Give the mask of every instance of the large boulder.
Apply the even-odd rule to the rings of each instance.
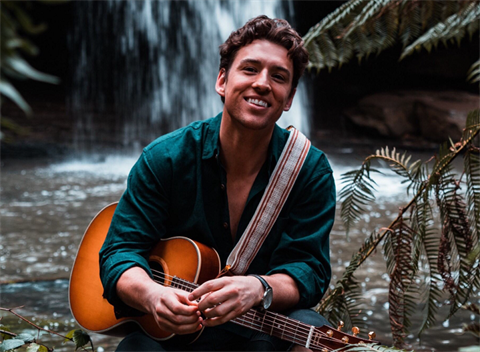
[[[357,105],[344,111],[345,115],[356,125],[373,129],[384,137],[405,138],[412,136],[418,136],[431,141],[439,142],[446,141],[449,137],[453,140],[459,139],[465,126],[466,117],[468,112],[479,107],[480,103],[479,96],[463,91],[399,91],[397,92],[380,93],[362,98]]]

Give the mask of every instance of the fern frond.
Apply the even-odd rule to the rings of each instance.
[[[322,301],[317,309],[317,311],[321,314],[328,320],[332,322],[344,321],[347,327],[358,325],[361,323],[358,312],[359,312],[358,305],[360,304],[361,296],[360,286],[352,274],[347,280],[341,280],[337,281],[334,290],[328,293],[327,294],[328,299]]]
[[[415,173],[420,162],[422,161],[418,160],[410,166],[409,164],[412,155],[407,156],[405,151],[401,156],[394,147],[390,153],[388,146],[376,151],[376,155],[368,158],[369,160],[374,159],[381,159],[387,162],[393,171],[398,175],[412,182],[416,182]]]
[[[466,191],[467,205],[467,210],[470,227],[474,243],[478,242],[480,234],[480,152],[478,148],[472,147],[465,153],[464,160],[464,168],[466,176],[466,183],[467,187]]]
[[[472,65],[467,73],[467,81],[471,83],[475,83],[480,81],[480,60],[478,60]]]
[[[467,116],[467,119],[466,126],[463,132],[462,137],[462,145],[465,145],[473,141],[474,138],[477,134],[480,129],[480,112],[479,108],[469,112]]]
[[[409,293],[415,274],[412,262],[412,244],[414,235],[413,231],[406,223],[402,217],[393,230],[395,231],[389,236],[394,265],[390,267],[389,276],[390,274],[389,295],[389,314],[393,340],[396,347],[403,346],[405,337],[407,336],[408,329],[411,325],[409,317],[416,308],[413,298]]]
[[[426,264],[424,268],[426,278],[425,283],[425,293],[418,295],[423,298],[424,308],[422,314],[425,317],[421,324],[419,332],[419,337],[426,330],[435,325],[438,306],[442,293],[439,287],[441,280],[437,267],[438,247],[439,243],[435,229],[432,228],[433,220],[433,211],[429,199],[429,192],[426,188],[418,199],[412,212],[411,221],[411,227],[415,234],[413,241],[412,263],[416,272],[418,269],[417,265],[421,259],[422,254],[425,258]]]
[[[468,310],[478,315],[480,315],[480,307],[477,305],[473,304],[469,304],[464,306],[463,305],[462,309]]]
[[[352,258],[341,279],[337,281],[333,290],[329,290],[322,300],[321,300],[315,310],[326,317],[331,314],[330,312],[340,312],[341,309],[335,307],[348,307],[345,296],[345,293],[350,287],[357,288],[359,287],[354,278],[354,273],[367,257],[371,254],[378,244],[380,236],[376,232],[372,232],[370,236],[365,241],[359,251],[352,256]],[[334,313],[333,318],[341,319],[341,314]],[[350,315],[353,316],[355,312],[351,312]]]
[[[308,69],[315,68],[319,71],[326,67],[330,69],[335,66],[339,67],[349,61],[356,55],[359,61],[373,53],[378,54],[400,42],[405,50],[401,58],[423,48],[429,51],[440,42],[447,43],[450,39],[459,42],[468,34],[471,40],[474,33],[478,32],[479,7],[478,0],[430,0],[426,1],[410,0],[351,0],[341,6],[309,30],[304,37],[305,46],[311,55]]]
[[[477,322],[472,322],[474,323],[467,324],[463,324],[462,328],[463,332],[468,332],[472,334],[478,338],[480,337],[480,324]]]
[[[378,172],[380,171],[370,168],[370,162],[365,162],[360,169],[344,173],[341,178],[343,187],[339,194],[339,199],[342,203],[341,210],[341,217],[345,225],[347,237],[348,236],[351,226],[355,223],[359,221],[360,217],[364,210],[364,206],[375,199],[374,191],[376,183],[370,176],[370,172]]]
[[[442,222],[443,225],[441,243],[439,249],[438,269],[441,274],[446,287],[450,290],[451,294],[452,305],[450,315],[454,314],[458,309],[468,298],[472,290],[471,263],[468,259],[470,253],[473,249],[473,240],[470,232],[467,218],[466,207],[462,194],[459,191],[459,183],[448,170],[441,176],[440,181],[437,187],[436,196]],[[453,276],[453,272],[458,273]]]
[[[436,24],[411,44],[405,48],[401,55],[400,60],[404,59],[406,56],[410,55],[416,51],[419,51],[423,48],[430,52],[432,48],[437,46],[439,42],[443,42],[446,46],[448,41],[454,39],[458,42],[467,34],[467,28],[474,29],[471,25],[476,26],[476,30],[478,30],[478,22],[480,19],[480,7],[477,2],[472,2],[459,13],[455,13],[450,16],[444,21]]]

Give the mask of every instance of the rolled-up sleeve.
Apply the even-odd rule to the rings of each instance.
[[[278,245],[272,254],[270,262],[270,271],[266,274],[284,273],[292,277],[296,282],[300,295],[300,300],[294,308],[306,308],[315,306],[320,300],[328,287],[331,277],[331,271],[329,249],[329,235],[333,225],[335,215],[336,193],[334,179],[329,166],[317,171],[315,176],[306,184],[289,213],[287,223],[283,231]],[[328,164],[325,157],[324,161]]]
[[[104,287],[104,296],[115,308],[116,312],[128,311],[131,315],[131,310],[117,297],[116,284],[122,273],[131,267],[139,266],[152,276],[148,263],[148,256],[152,248],[165,234],[165,223],[168,216],[168,197],[166,193],[164,184],[168,177],[168,170],[163,170],[159,174],[158,170],[153,171],[148,153],[144,151],[139,159],[132,169],[128,177],[126,190],[119,202],[116,209],[105,241],[100,253],[100,274],[102,283]],[[158,174],[166,176],[159,180]]]

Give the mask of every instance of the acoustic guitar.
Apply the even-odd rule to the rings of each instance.
[[[69,301],[72,314],[81,327],[92,332],[116,336],[123,336],[139,327],[149,336],[158,340],[167,340],[175,335],[159,328],[153,316],[148,314],[138,317],[124,317],[117,319],[113,307],[103,296],[103,287],[100,279],[99,252],[105,240],[117,202],[104,208],[97,214],[89,225],[82,240],[72,269],[69,288]],[[220,259],[216,251],[202,244],[184,237],[173,237],[159,242],[151,252],[149,263],[155,281],[159,284],[190,292],[204,282],[217,276],[221,269]],[[358,337],[358,329],[354,330],[354,335],[350,335],[328,326],[315,327],[273,312],[250,309],[247,313],[232,320],[232,322],[306,347],[315,351],[324,352],[343,348],[350,344],[379,343],[374,339],[374,334],[365,339]]]

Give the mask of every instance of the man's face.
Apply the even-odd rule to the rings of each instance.
[[[283,47],[266,40],[256,40],[251,43],[239,49],[227,75],[223,68],[219,73],[216,84],[216,90],[219,95],[225,98],[225,103],[223,113],[224,118],[229,118],[235,124],[239,124],[246,128],[257,130],[266,129],[273,129],[275,123],[284,111],[289,111],[296,89],[292,90],[293,68],[293,62],[287,55],[288,51]]]

